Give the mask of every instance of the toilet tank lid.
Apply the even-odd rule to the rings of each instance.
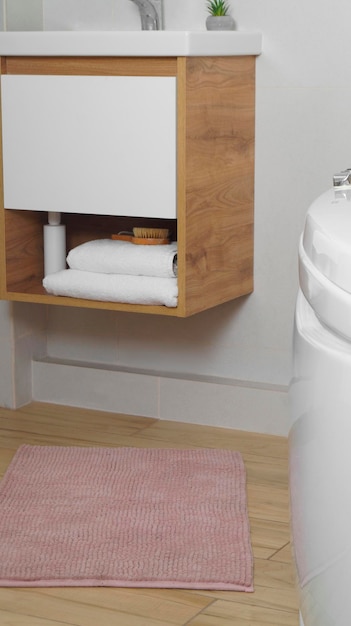
[[[351,189],[339,188],[333,188],[318,197],[311,205],[307,213],[303,235],[303,247],[310,260],[323,275],[335,284],[351,294]]]

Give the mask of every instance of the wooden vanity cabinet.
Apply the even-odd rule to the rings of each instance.
[[[164,155],[167,168],[161,178],[167,181],[161,190],[159,205],[168,204],[164,214],[141,216],[131,203],[127,215],[95,213],[86,200],[62,210],[62,223],[66,224],[68,250],[84,241],[107,237],[113,233],[139,225],[169,228],[173,239],[178,241],[178,280],[179,294],[177,307],[130,305],[47,295],[42,286],[43,272],[43,226],[47,221],[47,211],[58,209],[40,204],[43,195],[38,194],[38,207],[34,207],[36,195],[26,203],[26,194],[12,202],[6,179],[8,169],[1,167],[5,180],[1,180],[0,203],[0,295],[2,299],[186,317],[249,293],[253,290],[254,135],[255,121],[255,56],[226,56],[222,57],[135,58],[123,57],[1,57],[1,76],[46,76],[155,77],[174,78],[174,110],[165,95],[165,120],[174,118],[174,146],[171,133],[159,150]],[[65,182],[58,173],[57,180],[49,180],[53,199]],[[100,170],[104,155],[93,149],[89,156]],[[152,193],[141,185],[147,207]],[[86,181],[88,190],[93,178],[93,166]],[[2,119],[4,144],[6,137],[6,116]],[[19,186],[25,175],[18,164]],[[134,122],[132,118],[124,120],[127,129]],[[161,132],[157,124],[153,131],[156,135]],[[97,187],[103,184],[96,175]],[[156,169],[164,167],[161,159]],[[142,129],[139,133],[143,143]]]

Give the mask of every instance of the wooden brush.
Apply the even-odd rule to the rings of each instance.
[[[134,227],[132,233],[126,232],[121,232],[117,234],[112,234],[112,239],[118,240],[122,240],[131,242],[135,244],[144,245],[160,245],[169,244],[169,229],[156,228]]]

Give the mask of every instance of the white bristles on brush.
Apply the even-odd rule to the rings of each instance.
[[[112,239],[128,241],[135,244],[144,245],[164,245],[170,243],[169,236],[169,229],[156,228],[134,227],[132,233],[122,231],[116,235],[117,234],[112,234]]]
[[[140,238],[155,239],[167,239],[169,235],[169,229],[157,228],[134,227],[133,232],[134,237]]]

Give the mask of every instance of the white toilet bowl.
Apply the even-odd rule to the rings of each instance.
[[[300,626],[350,626],[351,622],[351,353],[351,191],[347,189],[332,189],[314,202],[309,209],[299,250],[300,288],[296,304],[294,338],[294,371],[290,390],[291,406],[291,426],[289,434],[289,470],[292,538],[299,590],[301,613]]]

